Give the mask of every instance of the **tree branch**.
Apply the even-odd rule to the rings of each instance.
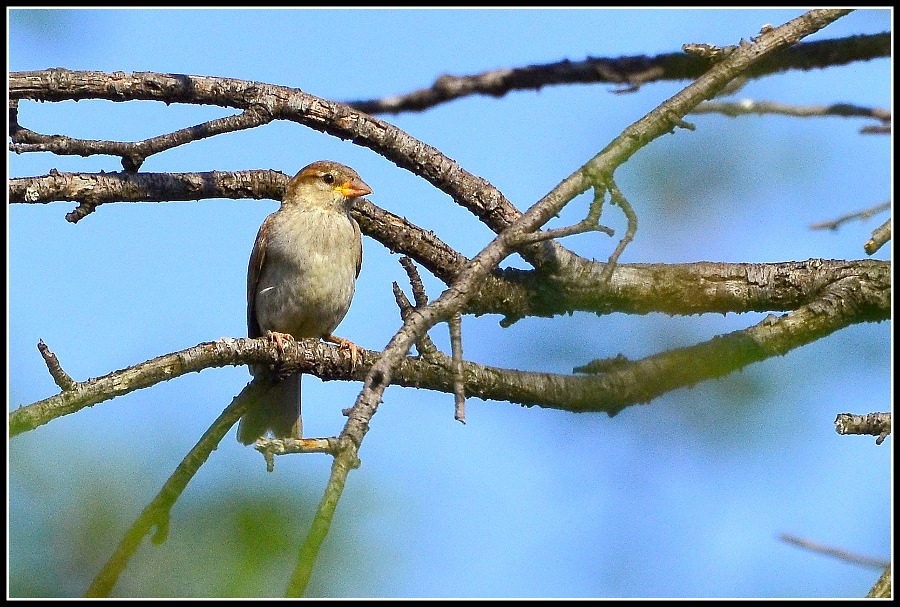
[[[646,402],[670,390],[720,376],[773,355],[779,355],[854,323],[890,320],[890,267],[879,285],[861,275],[847,274],[821,286],[816,298],[787,315],[778,318],[771,316],[756,326],[686,348],[664,352],[632,363],[621,357],[613,367],[606,361],[593,362],[575,371],[595,374],[594,378],[518,371],[462,362],[465,394],[481,398],[571,411],[615,413],[627,406]],[[159,357],[110,374],[73,385],[57,395],[17,409],[9,414],[10,437],[33,429],[56,418],[136,390],[192,372],[228,365],[280,363],[286,370],[295,369],[329,380],[364,380],[380,356],[377,352],[362,350],[356,368],[351,365],[351,354],[340,348],[314,340],[303,340],[285,345],[283,354],[269,339],[225,338]],[[459,377],[451,358],[434,350],[426,357],[404,359],[395,370],[393,384],[454,393],[454,384]],[[418,308],[410,308],[406,315],[413,315]]]
[[[503,314],[507,326],[526,316],[549,317],[576,311],[685,314],[791,310],[813,299],[823,284],[851,276],[880,286],[890,279],[890,262],[869,260],[853,261],[819,260],[765,264],[701,262],[682,264],[617,264],[608,281],[604,275],[610,265],[573,256],[567,261],[560,260],[557,272],[551,273],[514,269],[494,270],[481,280],[463,312],[473,314]],[[169,174],[165,173],[53,173],[47,176],[10,178],[9,203],[46,203],[57,200],[90,199],[95,206],[118,200],[152,202],[222,198],[281,199],[289,176],[277,171],[249,171]],[[364,233],[384,244],[389,250],[411,256],[449,286],[471,261],[444,243],[436,235],[363,199],[357,202],[353,211]]]
[[[18,125],[17,104],[18,100],[10,100],[10,150],[19,154],[30,152],[51,152],[58,155],[79,155],[85,157],[98,154],[121,156],[124,170],[131,173],[137,172],[142,164],[149,156],[195,141],[225,133],[253,128],[270,122],[273,118],[256,107],[249,108],[240,114],[221,118],[153,138],[137,142],[122,142],[76,139],[59,135],[43,135],[22,127]]]
[[[779,538],[786,543],[793,544],[813,552],[836,558],[846,562],[872,568],[883,569],[891,564],[883,559],[876,558],[854,553],[841,548],[830,546],[791,534],[786,533],[782,533]]]
[[[134,391],[189,373],[211,368],[248,364],[281,363],[288,369],[293,365],[305,372],[313,373],[325,378],[353,378],[348,372],[351,365],[349,354],[336,347],[311,339],[285,344],[283,357],[276,343],[264,338],[224,338],[211,342],[205,342],[181,351],[161,356],[110,374],[80,382],[75,382],[69,388],[54,396],[19,408],[9,414],[10,437],[35,428],[57,418]]]
[[[868,255],[872,255],[891,239],[892,229],[892,221],[890,218],[874,230],[872,232],[872,237],[864,245],[864,250]]]
[[[185,457],[154,498],[145,508],[126,533],[116,550],[96,577],[86,592],[87,597],[108,597],[120,575],[146,535],[155,526],[157,531],[153,538],[154,543],[159,544],[165,541],[168,532],[169,518],[171,509],[190,481],[216,448],[226,434],[255,401],[257,384],[251,382],[219,416]]]
[[[703,74],[714,64],[713,60],[681,52],[651,56],[636,56],[612,58],[588,58],[582,61],[565,60],[553,63],[494,70],[467,76],[441,75],[431,87],[405,94],[375,99],[346,101],[347,104],[369,114],[396,113],[425,110],[449,101],[475,94],[501,97],[514,90],[539,90],[545,86],[601,83],[625,85],[625,90],[632,91],[647,83],[660,81],[694,79]],[[891,32],[881,34],[856,36],[798,44],[774,56],[768,57],[746,71],[745,76],[757,78],[794,69],[808,70],[891,56]]]
[[[243,109],[257,107],[262,114],[278,119],[290,120],[372,149],[400,166],[424,178],[477,216],[496,232],[500,232],[522,215],[498,190],[485,180],[466,171],[438,150],[414,138],[391,124],[361,113],[343,104],[325,100],[292,88],[236,79],[172,74],[75,71],[58,68],[40,71],[11,73],[9,77],[10,98],[55,101],[86,99],[105,99],[113,101],[147,100],[215,105]]]
[[[700,114],[717,113],[732,117],[749,114],[763,115],[773,114],[797,117],[825,117],[829,116],[846,117],[858,117],[875,119],[885,123],[891,123],[891,111],[888,109],[865,107],[842,103],[827,105],[802,105],[765,101],[755,101],[751,99],[744,99],[736,101],[709,101],[701,103],[690,113],[695,115]]]
[[[315,519],[327,527],[336,507],[337,501],[369,425],[369,421],[376,412],[386,386],[392,382],[394,372],[411,347],[431,326],[463,308],[478,282],[511,252],[516,233],[532,232],[540,228],[570,200],[587,189],[599,177],[612,176],[614,170],[642,146],[672,129],[675,122],[703,100],[714,96],[731,80],[766,55],[796,42],[849,12],[845,10],[812,10],[778,28],[773,28],[757,38],[755,43],[743,46],[712,68],[695,82],[627,129],[602,152],[533,206],[471,261],[454,282],[441,296],[427,306],[413,310],[367,374],[364,387],[351,411],[340,437],[346,447],[340,451],[335,459],[328,487],[333,496],[321,502]],[[289,589],[289,595],[301,595],[309,576],[312,565],[301,558]]]
[[[836,219],[812,224],[808,227],[813,230],[824,229],[836,230],[844,223],[855,220],[864,220],[880,212],[891,209],[891,201],[887,201],[862,210],[846,214]]]
[[[81,205],[65,217],[69,222],[76,223],[101,205],[113,202],[158,202],[182,200],[194,200],[225,197],[230,198],[281,199],[288,177],[277,171],[252,171],[187,173],[137,173],[123,172],[101,173],[64,173],[53,169],[47,176],[9,178],[9,204],[20,203],[44,204],[56,201],[77,201]]]
[[[102,98],[118,101],[143,99],[208,103],[256,111],[265,116],[291,120],[367,147],[431,182],[490,226],[499,236],[471,261],[458,255],[431,259],[444,243],[425,239],[424,256],[447,278],[450,286],[437,300],[406,311],[403,326],[381,354],[369,353],[358,371],[334,370],[351,379],[364,379],[364,386],[339,437],[328,440],[328,450],[334,453],[332,473],[287,594],[302,594],[350,469],[358,465],[357,453],[387,385],[404,383],[406,369],[420,370],[434,361],[409,359],[410,346],[421,341],[430,327],[474,306],[485,280],[496,280],[515,290],[528,278],[536,285],[566,284],[563,274],[575,267],[597,270],[604,283],[593,283],[591,296],[601,310],[611,309],[635,272],[651,269],[644,282],[653,283],[652,266],[616,266],[587,262],[552,242],[536,242],[519,250],[542,274],[496,270],[497,266],[575,197],[592,187],[612,182],[613,171],[644,145],[677,127],[690,128],[682,117],[703,100],[713,97],[738,75],[753,75],[771,55],[849,12],[840,10],[813,10],[779,28],[769,28],[752,42],[735,47],[689,87],[625,130],[623,134],[522,215],[492,184],[469,173],[431,147],[388,124],[337,104],[288,88],[228,79],[156,74],[110,74],[56,70],[10,74],[10,97],[48,100]],[[812,341],[852,323],[890,318],[890,282],[877,279],[891,264],[882,262],[842,262],[855,270],[822,283],[804,282],[775,296],[788,299],[799,290],[804,296],[793,312],[705,343],[632,362],[622,359],[589,377],[533,374],[462,364],[467,395],[479,389],[478,374],[514,377],[518,394],[504,394],[500,399],[527,404],[541,404],[574,411],[605,411],[612,414],[631,404],[643,403],[666,391],[719,375]],[[197,358],[210,356],[209,366],[266,362],[279,355],[252,340],[221,340],[158,359],[100,379],[76,384],[58,396],[59,402],[40,401],[9,414],[11,436],[68,412],[147,385],[197,368]],[[63,174],[53,173],[47,178],[63,180],[58,186],[83,203],[70,217],[75,221],[96,208],[95,188]],[[776,289],[768,268],[743,264],[724,264],[724,271],[735,271],[735,284],[755,294],[763,283]],[[720,283],[709,282],[708,296],[720,303],[737,298]],[[20,185],[22,201],[40,201],[46,194],[35,183]],[[214,173],[187,188],[221,187],[219,174]],[[670,305],[686,307],[701,306],[694,281],[691,297]],[[434,375],[452,383],[461,374],[437,366],[447,373]],[[522,298],[529,304],[539,297],[525,287]],[[806,269],[814,274],[824,262],[809,261]],[[567,397],[563,405],[553,400],[562,386]],[[481,387],[484,398],[491,398],[491,383]],[[422,232],[407,222],[406,235]],[[101,382],[110,395],[105,396],[96,388]],[[650,308],[665,301],[654,295]],[[723,270],[723,264],[709,264],[710,269]],[[301,355],[285,352],[285,359]],[[537,393],[542,402],[530,400]],[[392,221],[381,215],[377,221]]]
[[[889,411],[885,413],[872,413],[864,415],[855,415],[847,413],[840,413],[835,420],[836,433],[843,435],[852,434],[869,434],[877,437],[876,444],[880,445],[891,432],[891,425],[892,415]]]

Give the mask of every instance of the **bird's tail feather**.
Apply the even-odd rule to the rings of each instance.
[[[258,403],[243,415],[238,427],[237,438],[240,443],[248,446],[270,430],[275,438],[302,438],[302,420],[300,414],[300,382],[301,374],[296,373],[278,382],[267,386],[264,394],[260,396]]]

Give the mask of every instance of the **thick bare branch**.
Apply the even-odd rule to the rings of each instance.
[[[421,176],[465,206],[497,231],[501,231],[519,216],[520,212],[498,191],[485,180],[469,173],[431,146],[417,140],[391,124],[358,112],[343,104],[325,100],[292,88],[236,79],[172,74],[75,71],[60,69],[10,73],[10,98],[49,101],[88,99],[106,99],[112,101],[148,100],[215,105],[242,109],[257,108],[260,113],[278,119],[290,120],[373,149],[401,166]]]
[[[367,147],[426,180],[452,197],[454,201],[467,209],[498,234],[521,216],[520,211],[487,181],[468,172],[438,150],[414,138],[391,124],[359,112],[343,104],[329,101],[292,88],[235,79],[171,74],[75,71],[59,68],[48,70],[10,73],[10,100],[31,99],[45,101],[77,100],[91,98],[115,101],[152,100],[216,105],[244,109],[255,108],[259,115],[293,121]],[[537,268],[555,265],[557,258],[568,258],[573,255],[552,241],[522,246],[519,253]],[[86,202],[69,217],[73,221],[93,211],[94,203]]]
[[[685,314],[791,310],[810,301],[823,284],[852,275],[861,275],[863,280],[878,283],[891,273],[889,262],[817,260],[764,264],[701,262],[686,264],[617,264],[608,281],[605,276],[610,265],[573,256],[569,261],[560,260],[556,274],[514,269],[496,270],[484,277],[463,312],[474,314],[503,314],[507,325],[524,316],[552,316],[577,311]],[[280,199],[289,176],[277,171],[225,172],[168,174],[148,173],[119,173],[77,174],[53,172],[48,176],[10,178],[10,203],[45,203],[56,200],[89,199],[97,206],[111,201],[156,201],[219,198]],[[363,199],[356,204],[353,212],[364,232],[390,249],[415,259],[449,286],[471,260],[449,247],[434,234]]]
[[[667,351],[633,362],[620,356],[612,366],[607,359],[576,369],[591,376],[577,376],[519,371],[463,362],[461,375],[453,359],[436,351],[426,358],[405,358],[394,371],[392,384],[436,390],[451,394],[459,390],[458,379],[464,376],[464,394],[486,399],[579,412],[605,412],[613,414],[628,406],[643,403],[671,390],[721,376],[752,363],[795,349],[851,324],[890,319],[890,293],[850,276],[823,286],[815,300],[780,318],[772,315],[755,326],[685,348]],[[32,429],[59,417],[151,385],[210,367],[278,362],[286,369],[296,369],[330,380],[362,381],[379,358],[378,352],[362,350],[354,368],[349,351],[311,339],[285,344],[283,353],[270,339],[225,339],[205,343],[74,385],[55,396],[17,409],[9,415],[10,437]]]
[[[102,173],[65,173],[54,170],[43,176],[9,178],[9,204],[20,203],[44,204],[56,201],[77,201],[81,205],[65,217],[75,224],[99,206],[111,202],[154,202],[216,198],[264,198],[281,199],[288,176],[276,171],[254,171],[187,173],[176,174],[166,173],[138,173],[124,172]]]

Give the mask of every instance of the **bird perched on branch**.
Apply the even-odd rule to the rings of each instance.
[[[269,336],[281,349],[286,341],[302,338],[323,338],[348,348],[355,354],[356,346],[350,341],[331,335],[350,307],[362,258],[362,244],[359,226],[349,213],[353,199],[373,192],[353,169],[332,161],[317,161],[305,167],[289,182],[279,210],[267,217],[260,228],[249,261],[247,289],[248,337]],[[266,384],[266,389],[258,404],[245,413],[238,426],[237,439],[244,444],[249,444],[271,431],[275,438],[302,438],[302,423],[300,415],[300,372],[283,377],[275,365],[252,365],[251,373]]]

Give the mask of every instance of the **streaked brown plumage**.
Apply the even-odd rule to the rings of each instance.
[[[370,194],[372,190],[353,169],[332,161],[317,161],[302,169],[288,184],[280,209],[265,219],[259,231],[249,262],[247,290],[248,337],[271,336],[279,345],[291,338],[323,338],[355,348],[350,342],[331,335],[349,309],[362,259],[362,247],[359,227],[349,213],[353,198]],[[243,415],[236,435],[241,443],[249,444],[270,431],[276,437],[302,437],[302,422],[300,416],[300,373],[281,379],[275,369],[266,365],[253,365],[250,370],[253,376],[270,384],[259,404]]]

